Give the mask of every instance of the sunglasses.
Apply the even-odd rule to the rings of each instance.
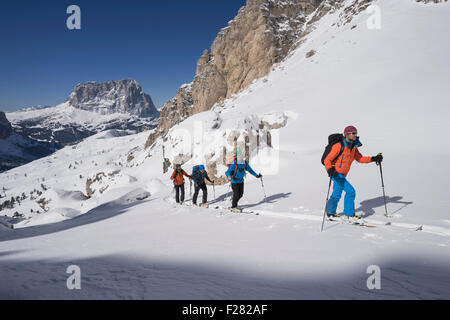
[[[350,132],[347,134],[351,135],[349,134],[353,135],[357,135],[357,132]]]

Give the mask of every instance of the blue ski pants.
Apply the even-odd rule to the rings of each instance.
[[[327,214],[336,214],[338,203],[341,198],[343,190],[345,192],[344,207],[344,215],[351,217],[355,216],[355,203],[356,193],[354,187],[347,181],[346,177],[338,173],[333,179],[333,192],[328,202],[327,207]]]

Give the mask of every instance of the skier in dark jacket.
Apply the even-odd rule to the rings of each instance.
[[[246,160],[244,160],[243,153],[240,151],[238,151],[235,158],[233,162],[230,166],[225,175],[230,179],[231,179],[232,191],[233,189],[232,211],[239,212],[238,206],[238,202],[242,197],[244,193],[244,184],[245,172],[247,171],[257,178],[262,178],[262,174],[256,174],[250,166]]]
[[[207,205],[207,187],[205,181],[205,179],[209,181],[211,183],[215,183],[209,177],[203,165],[200,165],[198,171],[192,175],[192,180],[194,181],[195,191],[193,197],[193,205],[197,207],[197,201],[198,195],[200,190],[202,190],[202,196],[203,194],[202,202],[202,206],[206,207]]]

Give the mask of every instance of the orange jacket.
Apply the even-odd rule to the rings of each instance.
[[[183,175],[187,177],[191,177],[185,171],[181,169],[181,173],[179,174],[177,174],[177,168],[173,173],[171,177],[171,180],[174,180],[174,184],[178,186],[184,184],[184,180]]]
[[[325,168],[327,171],[334,165],[336,172],[346,176],[350,170],[352,164],[354,160],[358,161],[360,163],[372,163],[372,157],[363,157],[359,151],[358,148],[362,146],[359,139],[355,142],[353,147],[351,150],[349,144],[344,138],[344,150],[341,156],[340,156],[335,160],[333,161],[340,153],[342,147],[340,143],[335,144],[328,155],[324,160]]]

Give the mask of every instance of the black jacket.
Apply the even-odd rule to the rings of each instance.
[[[205,179],[212,183],[212,181],[209,177],[206,171],[202,173],[200,170],[199,172],[192,176],[193,182],[194,180],[195,185],[204,185],[205,183]]]

